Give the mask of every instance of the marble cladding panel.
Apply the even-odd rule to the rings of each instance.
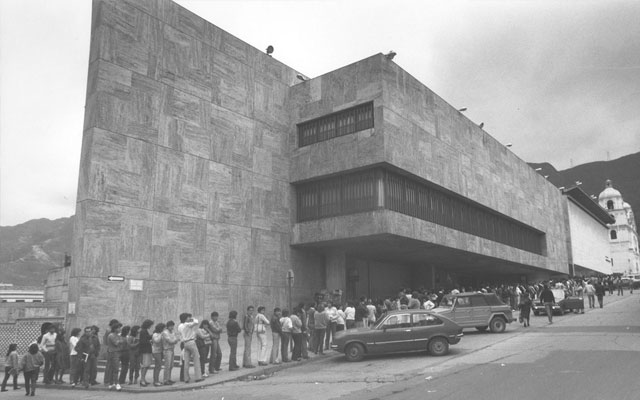
[[[154,209],[158,211],[205,219],[207,216],[209,179],[209,164],[207,160],[166,148],[158,147],[157,165],[156,186],[154,200]]]
[[[228,313],[231,309],[232,300],[230,295],[232,291],[230,286],[222,284],[212,284],[206,283],[203,285],[204,297],[204,314],[203,318],[210,319],[211,312],[216,311],[219,313],[219,320],[222,324],[226,323],[228,317]]]
[[[155,181],[156,148],[148,142],[95,128],[86,133],[83,139],[84,153],[83,157],[79,192],[81,196],[78,200],[90,199],[105,201],[118,204],[136,207],[151,208],[153,201],[153,196]]]
[[[213,86],[213,93],[212,102],[216,105],[243,115],[249,117],[253,116],[254,106],[254,96],[255,88],[253,83],[255,79],[255,72],[247,65],[227,54],[223,52],[216,52],[213,58],[212,80]]]
[[[216,222],[207,222],[205,283],[235,285],[248,285],[253,282],[254,270],[251,247],[252,239],[251,228]]]
[[[209,185],[208,218],[209,220],[246,226],[250,226],[252,221],[252,200],[253,173],[237,167],[232,167],[212,161],[209,165]]]
[[[195,124],[173,117],[168,116],[164,114],[160,116],[159,129],[159,143],[164,146],[180,152],[189,154],[206,159],[211,159],[211,134],[207,129]]]
[[[253,112],[253,118],[257,121],[261,121],[284,131],[289,129],[288,106],[288,96],[289,86],[282,83],[273,81],[269,83],[262,83],[256,78],[253,83],[254,87],[253,92],[254,97],[253,100],[254,107]]]
[[[152,259],[150,279],[187,282],[203,282],[205,276],[206,220],[161,213],[155,213],[153,221]]]
[[[210,119],[211,139],[211,149],[212,159],[217,162],[250,170],[253,168],[253,159],[255,122],[251,119],[245,117],[232,111],[215,105],[211,105]]]
[[[254,151],[253,172],[265,175],[284,181],[289,181],[289,169],[288,136],[287,129],[279,130],[256,120],[254,132]]]
[[[213,94],[212,73],[213,57],[213,49],[209,46],[191,36],[181,32],[169,25],[163,25],[163,50],[158,77],[160,81],[199,98],[211,101]]]
[[[288,182],[281,181],[258,174],[254,174],[251,196],[252,213],[251,220],[251,227],[282,232],[289,232],[290,227],[289,212],[289,186]]]
[[[127,93],[121,85],[114,90],[114,84],[101,85],[105,80],[98,80],[96,86],[96,93],[88,98],[88,106],[93,108],[87,113],[85,120],[85,130],[92,127],[96,127],[116,133],[138,138],[156,144],[158,140],[158,125],[161,108],[165,96],[162,84],[138,74],[132,74],[131,87]],[[99,61],[99,70],[106,64]]]
[[[214,162],[209,162],[209,184],[208,191],[209,195],[208,220],[250,226],[250,220],[251,201],[250,192],[252,184],[252,175],[246,171],[238,168]]]
[[[143,75],[155,78],[158,60],[162,52],[162,23],[158,20],[125,2],[99,2],[91,41],[90,62],[100,59],[113,63]]]
[[[151,219],[151,212],[146,210],[93,201],[86,201],[79,204],[78,209],[82,222],[75,224],[77,241],[74,247],[74,259],[79,261],[74,263],[74,268],[71,272],[72,276],[89,276],[105,278],[109,275],[125,275],[132,278],[140,279],[148,276],[150,267]]]

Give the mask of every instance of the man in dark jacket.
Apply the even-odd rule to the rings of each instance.
[[[540,302],[544,304],[547,315],[549,320],[549,324],[552,324],[553,314],[553,304],[555,304],[555,298],[553,293],[550,289],[548,284],[545,284],[544,288],[540,294]]]
[[[88,388],[92,382],[92,377],[97,370],[97,360],[100,350],[100,342],[93,327],[89,326],[85,328],[84,335],[79,340],[75,348],[76,351],[80,360],[83,365],[83,374],[82,383],[85,388]]]

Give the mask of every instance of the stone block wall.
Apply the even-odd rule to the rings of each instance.
[[[200,318],[217,309],[224,318],[230,309],[243,310],[248,305],[282,306],[287,298],[285,274],[291,267],[302,279],[296,280],[298,296],[318,290],[310,283],[324,280],[321,257],[303,254],[293,257],[290,249],[289,120],[287,105],[289,86],[297,82],[295,71],[169,0],[132,1],[95,0],[93,6],[92,38],[74,240],[73,266],[70,279],[69,300],[76,303],[76,314],[69,316],[69,325],[104,324],[111,318],[138,323],[146,317],[157,321],[176,320],[180,312],[188,311]],[[143,291],[130,290],[130,279],[143,280]],[[125,282],[107,282],[108,275],[125,276]]]
[[[295,86],[292,90],[292,122],[299,123],[368,101],[374,100],[374,128],[297,149],[296,132],[290,134],[292,183],[363,167],[386,163],[424,179],[545,233],[545,256],[541,257],[494,242],[447,229],[449,240],[441,240],[445,236],[435,234],[438,227],[433,224],[419,222],[397,226],[395,219],[379,221],[382,216],[376,216],[368,225],[376,224],[389,229],[378,233],[398,231],[406,237],[429,241],[436,235],[445,246],[454,243],[455,248],[528,265],[546,270],[564,273],[568,272],[567,234],[564,223],[566,211],[560,192],[507,148],[397,65],[379,54]],[[338,230],[325,230],[323,225],[334,224],[353,226],[349,216],[336,218],[344,222],[326,221],[304,223],[294,227],[294,244],[303,244],[317,235],[332,241],[346,235]],[[359,225],[355,230],[364,231]]]

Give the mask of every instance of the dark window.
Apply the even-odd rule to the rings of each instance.
[[[608,200],[610,201],[607,201],[607,209],[609,210],[613,210],[614,208],[614,204],[612,200]]]
[[[617,231],[615,230],[611,230],[610,232],[610,236],[612,240],[616,240],[617,238]]]
[[[484,296],[472,296],[471,298],[470,296],[471,304],[474,307],[481,307],[486,306],[488,305],[486,300],[485,300]]]
[[[298,125],[298,146],[301,147],[367,129],[373,128],[374,124],[373,109],[373,103],[369,102],[349,109],[338,112],[299,124]]]
[[[433,184],[383,169],[377,168],[297,185],[297,222],[374,210],[380,207],[404,214],[533,253],[543,254],[544,234],[528,226],[438,187]]]

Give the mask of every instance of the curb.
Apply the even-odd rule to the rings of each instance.
[[[92,386],[86,389],[82,386],[72,387],[68,384],[62,385],[40,385],[40,389],[69,390],[84,393],[95,391],[135,394],[143,394],[167,392],[192,391],[230,382],[239,381],[243,381],[248,382],[258,380],[263,380],[273,376],[277,372],[302,365],[327,359],[340,353],[333,352],[322,355],[316,355],[308,359],[297,362],[293,361],[265,367],[257,367],[250,372],[242,373],[236,376],[213,380],[210,379],[219,375],[211,375],[202,382],[186,384],[179,382],[175,385],[167,386],[160,386],[156,387],[152,385],[145,387],[135,386],[135,389],[128,385],[123,386],[121,391],[118,392],[101,384]]]

